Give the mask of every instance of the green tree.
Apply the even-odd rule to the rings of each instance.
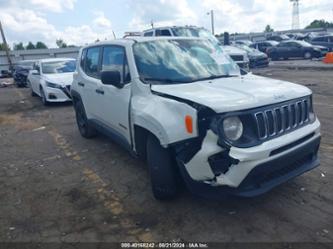
[[[35,47],[37,48],[35,49],[47,49],[48,48],[43,42],[39,41],[37,42]]]
[[[317,28],[333,28],[333,24],[332,22],[328,22],[322,19],[323,20],[315,20],[310,23],[306,28],[306,29]]]
[[[26,47],[27,50],[35,49],[36,48],[34,44],[31,42],[30,41]]]
[[[268,24],[265,28],[264,32],[269,33],[270,32],[274,32],[274,29],[269,25]]]
[[[0,51],[5,51],[6,46],[5,45],[4,43],[0,43]],[[8,47],[8,43],[7,45],[8,49],[11,50],[9,46]]]
[[[57,38],[56,43],[59,48],[66,48],[67,46],[67,45],[62,39],[58,39]]]
[[[21,42],[17,44],[14,44],[14,48],[12,49],[17,50],[24,50],[25,49],[23,43]]]

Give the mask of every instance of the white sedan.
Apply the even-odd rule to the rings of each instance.
[[[28,84],[31,89],[32,96],[40,96],[44,105],[46,105],[51,102],[64,102],[71,101],[70,89],[73,79],[73,74],[75,70],[76,66],[76,60],[67,58],[55,58],[53,59],[42,59],[38,61],[34,64],[33,70],[30,70],[27,80]]]

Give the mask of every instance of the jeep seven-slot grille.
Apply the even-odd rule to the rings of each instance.
[[[258,132],[259,139],[263,140],[268,138],[276,136],[298,128],[306,124],[310,121],[309,115],[311,108],[311,103],[309,98],[305,99],[294,101],[277,107],[267,107],[267,109],[254,113]]]

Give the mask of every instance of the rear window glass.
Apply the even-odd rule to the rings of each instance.
[[[86,74],[97,78],[99,75],[99,61],[100,51],[100,47],[91,47],[93,48],[89,48],[87,51],[85,62],[85,70]]]

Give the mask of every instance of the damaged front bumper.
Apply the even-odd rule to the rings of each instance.
[[[318,120],[314,122],[291,133],[266,142],[258,146],[247,148],[240,148],[232,147],[226,150],[217,144],[218,137],[213,132],[209,130],[202,143],[201,148],[191,159],[186,162],[178,159],[182,174],[188,187],[193,193],[206,196],[230,194],[242,196],[254,196],[262,194],[268,191],[276,186],[318,166],[319,160],[317,155],[320,143],[320,124]]]

